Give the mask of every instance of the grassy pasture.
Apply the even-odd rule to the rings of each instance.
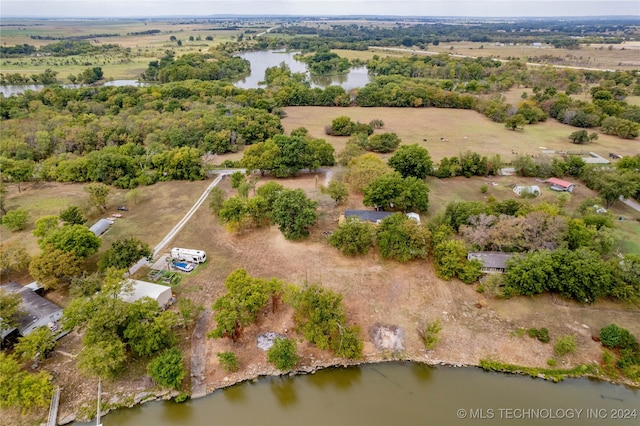
[[[88,216],[87,226],[90,226],[100,218],[105,218],[116,212],[116,206],[126,204],[130,211],[122,212],[123,218],[117,219],[106,234],[102,237],[103,241],[100,253],[108,249],[115,240],[131,236],[141,239],[152,247],[159,243],[169,230],[177,223],[210,183],[210,180],[191,182],[171,181],[138,188],[140,195],[139,204],[127,203],[125,195],[127,191],[112,187],[107,202],[107,210],[103,213],[91,210]],[[0,241],[3,245],[22,244],[33,256],[40,251],[33,233],[35,221],[44,215],[55,215],[68,206],[75,205],[82,208],[88,205],[88,196],[84,190],[84,184],[40,182],[26,185],[20,194],[15,186],[10,186],[7,202],[8,209],[23,208],[29,211],[29,219],[27,228],[20,232],[9,232],[4,226],[0,227]]]
[[[287,134],[298,127],[306,127],[313,136],[325,139],[334,145],[337,153],[343,149],[348,137],[326,136],[324,129],[336,118],[343,115],[349,116],[352,120],[367,123],[376,118],[384,121],[384,127],[376,132],[395,132],[406,145],[416,143],[428,149],[434,161],[470,150],[489,156],[499,153],[506,162],[516,157],[513,153],[536,155],[541,154],[541,147],[554,150],[594,152],[607,158],[609,152],[615,152],[625,156],[640,153],[640,140],[625,140],[600,133],[598,140],[588,145],[574,145],[567,137],[577,129],[551,119],[546,122],[528,126],[522,131],[512,131],[474,111],[430,108],[365,108],[355,107],[343,108],[321,107],[286,107],[287,116],[281,120]]]

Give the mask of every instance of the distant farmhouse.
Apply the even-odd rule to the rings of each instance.
[[[546,182],[551,184],[550,190],[551,189],[555,191],[566,192],[572,192],[576,184],[561,179],[555,178],[551,178],[546,181]]]
[[[57,323],[62,318],[62,308],[61,308],[38,294],[33,290],[33,286],[23,286],[17,283],[8,283],[0,287],[8,293],[18,294],[23,298],[19,309],[24,313],[18,320],[18,326],[9,330],[0,330],[0,334],[4,343],[4,340],[28,335],[35,329],[42,326],[47,326],[53,331],[58,329]]]
[[[510,253],[490,251],[484,252],[469,252],[467,256],[468,260],[479,260],[482,264],[481,272],[488,273],[504,273],[507,268],[506,262],[515,255],[514,253]]]

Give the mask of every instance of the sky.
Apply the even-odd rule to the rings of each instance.
[[[462,0],[261,0],[53,0],[0,0],[0,19],[10,17],[147,17],[170,16],[210,16],[232,14],[247,16],[254,15],[306,15],[319,16],[354,15],[433,16],[504,17],[515,17],[538,16],[542,17],[565,16],[587,16],[620,15],[640,17],[640,0],[480,0],[474,1]]]

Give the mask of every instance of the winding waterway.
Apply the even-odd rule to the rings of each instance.
[[[270,377],[240,384],[214,393],[206,397],[181,404],[168,401],[152,402],[129,409],[116,410],[102,418],[103,426],[232,425],[483,425],[636,425],[640,423],[640,391],[622,386],[588,379],[568,379],[558,384],[522,376],[489,373],[476,368],[430,367],[422,364],[394,362],[323,370],[311,375],[292,377]]]

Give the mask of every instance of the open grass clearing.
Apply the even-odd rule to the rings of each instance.
[[[640,152],[640,139],[626,140],[609,135],[599,134],[599,139],[590,145],[578,145],[571,143],[568,136],[578,129],[550,119],[545,122],[526,126],[523,131],[508,131],[503,124],[494,122],[475,111],[431,108],[369,108],[353,107],[343,108],[321,107],[286,107],[287,116],[281,120],[287,134],[298,127],[305,127],[312,136],[325,139],[333,145],[338,153],[343,149],[348,137],[329,136],[325,134],[325,126],[331,125],[332,120],[340,116],[349,116],[352,120],[367,123],[374,119],[381,119],[384,123],[384,127],[375,133],[392,132],[397,133],[404,144],[418,144],[428,149],[431,156],[436,162],[445,157],[454,156],[469,150],[488,156],[500,154],[505,162],[515,159],[516,154],[541,155],[542,148],[555,150],[587,153],[593,151],[607,159],[610,151],[626,156],[634,155]]]

